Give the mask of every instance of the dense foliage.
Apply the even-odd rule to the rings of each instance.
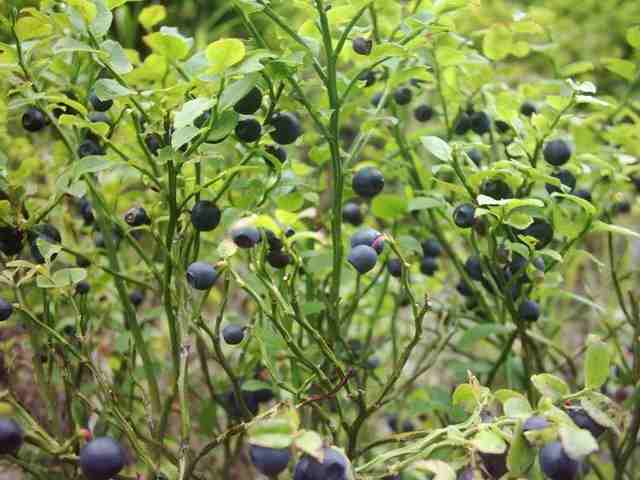
[[[0,5],[0,475],[39,479],[186,479],[292,478],[296,480],[396,479],[635,479],[640,465],[640,338],[638,201],[640,180],[640,3],[632,1],[335,0],[261,0],[148,2],[123,0],[12,1]]]

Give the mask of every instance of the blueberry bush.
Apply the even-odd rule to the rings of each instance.
[[[632,1],[328,0],[137,1],[127,0],[10,0],[0,5],[0,471],[1,478],[190,480],[260,478],[305,480],[432,479],[632,480],[640,477],[640,330],[638,200],[640,182],[640,3]]]

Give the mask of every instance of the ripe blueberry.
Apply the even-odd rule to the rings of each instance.
[[[469,228],[473,226],[475,213],[475,208],[472,204],[468,203],[464,203],[459,205],[454,209],[453,216],[454,223],[461,228]]]
[[[220,222],[221,218],[221,211],[212,201],[206,200],[197,201],[191,211],[191,222],[194,228],[198,231],[210,231],[216,228]]]
[[[486,181],[481,185],[480,192],[482,194],[488,196],[497,200],[508,199],[513,197],[513,193],[510,186],[507,183],[500,179],[491,179]]]
[[[377,92],[379,93],[374,94],[371,100],[371,105],[376,108],[379,107],[383,97],[383,93],[381,92]],[[381,106],[384,107],[387,105],[385,99],[385,104]]]
[[[39,239],[48,243],[57,244],[61,244],[61,236],[57,228],[49,224],[40,224],[33,227],[30,233],[30,245],[31,253],[37,263],[44,264],[45,260],[37,245],[37,240]],[[51,257],[54,259],[55,255]]]
[[[568,415],[570,416],[573,421],[579,428],[588,430],[596,439],[603,434],[606,429],[605,427],[597,423],[593,418],[588,415],[586,411],[580,408],[572,408],[567,411]]]
[[[254,118],[247,118],[239,121],[235,128],[235,133],[239,140],[248,143],[257,141],[261,137],[262,129],[261,124]]]
[[[376,76],[374,71],[372,70],[368,70],[360,74],[360,75],[358,79],[365,82],[363,87],[369,87],[375,83],[376,81]]]
[[[266,258],[267,262],[274,268],[278,269],[282,269],[291,264],[292,260],[291,256],[287,253],[281,250],[272,250],[267,253]]]
[[[194,120],[194,126],[200,129],[207,125],[210,120],[211,116],[211,111],[207,110],[199,116]]]
[[[414,118],[419,122],[427,122],[434,116],[434,110],[430,105],[424,104],[417,107],[414,111]]]
[[[631,205],[629,201],[625,200],[617,202],[615,202],[612,206],[612,212],[614,215],[623,214],[629,214],[631,211]]]
[[[272,231],[268,229],[265,229],[264,232],[266,240],[271,251],[280,251],[284,245],[281,239]]]
[[[229,324],[224,327],[222,331],[222,335],[225,342],[230,345],[236,345],[242,342],[244,338],[244,334],[245,328],[239,325],[233,324]]]
[[[133,207],[127,211],[124,216],[124,219],[127,224],[132,227],[138,227],[143,225],[147,225],[151,224],[151,220],[148,215],[146,211],[143,207]]]
[[[385,183],[384,177],[378,169],[374,167],[365,167],[355,173],[352,182],[352,189],[359,195],[366,198],[372,198],[379,194],[383,190]]]
[[[459,280],[461,281],[457,284],[456,289],[461,295],[465,297],[469,297],[473,296],[473,291],[469,285],[463,280]]]
[[[242,417],[242,411],[240,403],[233,390],[232,390],[226,394],[225,402],[228,409],[227,411],[230,417],[237,418]],[[245,404],[251,414],[255,415],[259,409],[259,402],[254,391],[245,391],[243,390],[241,394]]]
[[[508,470],[506,462],[507,460],[507,453],[498,454],[480,453],[480,457],[482,460],[484,468],[491,478],[496,479],[500,478],[507,473]]]
[[[144,300],[145,295],[143,291],[137,290],[133,290],[129,295],[129,299],[134,306],[135,307],[137,307],[141,305]]]
[[[84,197],[79,199],[78,206],[79,212],[84,221],[85,225],[92,225],[95,220],[95,218],[92,207],[91,203]]]
[[[507,133],[510,129],[510,125],[506,122],[502,120],[495,120],[494,124],[495,126],[497,131],[502,134]]]
[[[568,188],[570,194],[575,189],[576,183],[576,178],[570,171],[565,169],[562,169],[558,171],[553,173],[552,176],[559,179],[562,185]],[[554,193],[564,193],[560,187],[546,183],[545,187],[547,191],[550,195]]]
[[[18,229],[11,226],[0,226],[0,251],[9,257],[20,253],[23,247],[23,233]]]
[[[253,87],[247,94],[234,105],[234,110],[238,113],[246,115],[252,115],[256,113],[259,109],[261,105],[263,96],[259,88]]]
[[[592,202],[592,196],[590,191],[586,189],[579,189],[574,192],[574,195],[580,198],[589,202]]]
[[[360,207],[357,203],[353,202],[348,202],[343,206],[342,213],[343,220],[355,226],[360,226],[363,222],[363,215],[361,211]]]
[[[429,276],[433,276],[438,269],[437,259],[433,257],[426,256],[422,258],[420,265],[420,271],[425,275]]]
[[[538,320],[540,315],[540,308],[538,303],[534,301],[530,300],[525,300],[518,306],[518,314],[521,319],[530,322],[534,322]]]
[[[11,455],[16,453],[22,445],[24,436],[22,428],[14,420],[0,417],[0,454],[9,454]]]
[[[260,233],[258,229],[252,226],[248,226],[244,227],[240,227],[236,228],[231,231],[231,235],[232,239],[237,246],[245,249],[252,248],[257,245],[261,238]]]
[[[522,428],[524,432],[531,431],[541,430],[546,428],[551,425],[548,420],[544,417],[540,416],[530,416],[524,423]]]
[[[273,128],[273,130],[270,135],[275,142],[281,145],[287,145],[293,143],[302,133],[302,129],[299,121],[296,116],[288,112],[281,112],[274,115],[271,119],[269,123]]]
[[[572,154],[571,146],[564,139],[555,139],[546,143],[543,150],[543,155],[546,162],[554,166],[561,166],[568,162]]]
[[[88,156],[100,155],[104,155],[104,151],[98,142],[91,138],[87,138],[78,146],[77,153],[80,158]]]
[[[406,105],[410,103],[413,97],[413,93],[409,87],[400,87],[393,92],[394,100],[398,105],[402,106]]]
[[[482,267],[480,258],[477,256],[472,256],[467,259],[465,265],[465,269],[470,278],[477,281],[481,281],[483,277]]]
[[[285,237],[290,238],[295,235],[296,232],[295,231],[292,227],[287,227],[287,228],[284,233],[285,235]]]
[[[442,247],[440,243],[437,239],[433,238],[425,239],[421,244],[424,256],[435,257],[439,257],[442,253]]]
[[[154,132],[155,133],[150,133],[146,135],[144,140],[147,147],[152,155],[157,155],[159,150],[165,145],[163,141],[162,136]]]
[[[390,275],[397,278],[401,277],[402,271],[402,261],[398,258],[392,258],[387,261],[387,268]]]
[[[110,126],[111,126],[112,123],[110,118],[106,113],[102,112],[91,112],[89,115],[89,121],[92,123],[104,123]]]
[[[384,242],[381,233],[374,229],[370,228],[365,228],[360,230],[353,235],[350,240],[351,246],[353,248],[360,245],[365,245],[374,248],[378,254],[382,253],[384,246]]]
[[[569,457],[564,450],[560,442],[555,441],[547,444],[539,451],[539,461],[541,469],[545,476],[551,480],[572,480],[576,478],[580,468],[580,463]]]
[[[4,321],[6,320],[11,316],[13,312],[13,308],[12,304],[1,298],[0,299],[0,321]]]
[[[47,122],[47,117],[43,111],[35,107],[29,107],[25,112],[22,117],[22,124],[24,129],[30,132],[37,132],[41,130],[46,126]]]
[[[75,289],[76,294],[81,295],[85,295],[89,293],[90,289],[90,285],[86,280],[82,280],[76,284]]]
[[[457,135],[463,135],[467,133],[471,127],[471,119],[467,113],[462,112],[455,121],[454,130]]]
[[[473,113],[470,118],[470,122],[471,128],[477,135],[482,135],[490,131],[491,127],[491,120],[489,116],[486,112],[481,111]]]
[[[259,472],[270,478],[275,478],[286,469],[289,463],[291,456],[290,450],[286,448],[284,449],[277,449],[255,445],[250,445],[249,453],[252,463]]]
[[[460,471],[460,472],[457,477],[457,480],[474,480],[475,478],[474,471],[472,467],[467,467]]]
[[[362,55],[369,55],[371,52],[373,47],[373,43],[372,39],[367,39],[363,37],[355,37],[352,42],[352,47],[355,53]]]
[[[282,146],[276,145],[267,145],[264,149],[266,153],[267,153],[273,156],[282,164],[287,160],[287,152]],[[271,160],[267,157],[263,157],[266,163],[269,167],[273,168],[274,166]]]
[[[378,255],[372,247],[365,245],[358,245],[352,249],[348,257],[349,262],[356,270],[359,274],[365,274],[374,268],[377,261]]]
[[[520,113],[523,115],[527,117],[531,117],[534,113],[537,113],[537,109],[536,105],[532,102],[528,101],[526,101],[521,105],[520,109]]]
[[[466,153],[470,160],[477,166],[479,166],[482,160],[482,154],[478,149],[474,148],[467,150]]]
[[[100,437],[93,440],[83,447],[80,453],[79,463],[82,471],[88,480],[109,480],[120,472],[123,468],[125,464],[125,454],[120,444],[110,437]]]
[[[101,100],[97,95],[93,89],[89,95],[89,100],[94,110],[101,112],[105,112],[109,110],[113,105],[113,100],[109,99],[110,100]]]
[[[91,261],[87,258],[83,256],[79,255],[77,256],[76,257],[76,265],[81,268],[87,268],[91,265]]]
[[[538,240],[535,247],[537,250],[545,248],[553,239],[553,234],[554,234],[552,226],[544,220],[539,218],[534,218],[533,223],[523,230],[518,231],[521,235],[530,236]]]
[[[197,290],[208,290],[214,285],[218,277],[218,273],[212,265],[204,262],[194,262],[188,267],[186,277],[187,277],[187,281],[191,287]]]
[[[325,447],[323,450],[323,461],[320,462],[310,455],[305,454],[296,465],[294,473],[293,480],[348,480],[350,477],[350,469],[348,461],[342,453],[333,448]]]

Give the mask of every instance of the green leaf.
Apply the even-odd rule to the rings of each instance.
[[[107,34],[111,26],[113,19],[113,15],[104,0],[93,0],[96,7],[96,15],[89,27],[92,34],[98,37],[102,37]]]
[[[531,381],[539,392],[544,396],[551,398],[552,400],[556,400],[570,393],[570,388],[560,377],[544,373],[542,374],[532,376]]]
[[[180,34],[177,29],[168,27],[162,27],[160,31],[149,34],[143,37],[144,42],[156,53],[172,60],[181,60],[185,58],[189,52],[194,41],[185,37]]]
[[[446,141],[438,137],[434,136],[426,136],[421,138],[422,145],[435,157],[444,162],[452,162],[452,152],[451,148]]]
[[[414,466],[417,470],[426,471],[433,474],[431,480],[456,480],[456,474],[454,470],[447,462],[440,460],[423,460],[415,463]]]
[[[478,398],[477,398],[472,385],[466,383],[458,385],[455,390],[452,396],[452,405],[459,406],[468,412],[472,412],[476,407],[478,403]]]
[[[507,458],[507,465],[512,475],[517,476],[523,476],[535,461],[536,451],[528,442],[523,433],[522,427],[522,423],[519,423],[514,433],[510,446]]]
[[[572,77],[581,74],[593,71],[594,67],[593,63],[589,61],[579,61],[566,65],[560,69],[560,73],[562,77]],[[565,97],[568,99],[570,97]]]
[[[608,377],[611,359],[607,345],[596,336],[591,335],[588,340],[588,345],[585,356],[585,387],[593,389],[598,389],[604,384]]]
[[[133,68],[122,46],[118,42],[111,40],[107,40],[100,45],[101,49],[109,54],[109,62],[112,68],[119,74],[126,74],[132,71]]]
[[[402,218],[407,212],[407,204],[406,199],[398,195],[386,194],[382,194],[375,197],[372,203],[372,207],[371,209],[373,214],[378,217],[387,220],[397,220]]]
[[[165,19],[167,15],[166,8],[162,5],[153,5],[143,8],[138,16],[138,20],[141,25],[145,28],[145,30],[149,31],[156,25],[161,22]]]
[[[389,42],[386,42],[381,44],[375,44],[372,52],[370,56],[371,61],[374,62],[383,58],[388,57],[402,57],[407,56],[407,49],[400,45]]]
[[[239,39],[232,38],[228,39],[222,39],[209,44],[206,50],[206,56],[210,65],[207,73],[215,74],[219,74],[224,72],[232,66],[240,62],[244,59],[246,50],[243,42]]]
[[[503,220],[503,223],[510,225],[517,229],[522,230],[526,228],[533,223],[533,219],[531,216],[524,213],[516,213],[511,214]]]
[[[593,231],[605,231],[613,233],[635,237],[640,239],[640,233],[634,231],[624,227],[605,223],[601,221],[595,221],[593,224]]]
[[[628,29],[626,33],[626,39],[629,44],[635,48],[640,48],[640,26],[635,26]]]
[[[584,429],[580,429],[568,424],[564,425],[560,426],[559,433],[561,443],[563,448],[568,456],[575,460],[581,460],[586,456],[599,450],[597,442],[589,431]]]
[[[511,31],[505,26],[501,24],[497,24],[489,29],[483,40],[483,52],[488,58],[495,61],[504,59],[508,56],[512,48],[513,36]]]
[[[258,445],[271,448],[288,448],[293,442],[299,423],[299,419],[295,410],[291,409],[278,416],[266,419],[252,424],[248,430],[248,442],[254,445]]]
[[[116,80],[103,78],[97,81],[94,86],[95,92],[99,99],[103,101],[114,99],[119,97],[132,95],[136,92],[119,84]]]
[[[192,125],[189,125],[182,128],[175,130],[172,136],[171,141],[171,145],[174,150],[180,149],[181,147],[189,142],[199,134],[200,130],[196,127]]]
[[[265,382],[258,380],[253,379],[249,379],[242,383],[241,390],[246,391],[252,392],[261,390],[266,389],[271,389],[272,387],[271,385]]]
[[[54,273],[52,278],[58,287],[73,285],[85,279],[87,275],[86,269],[80,268],[66,268],[57,271]]]
[[[410,200],[408,204],[408,211],[417,211],[440,207],[443,206],[443,202],[438,199],[427,197],[415,197]]]
[[[78,179],[83,175],[89,173],[94,173],[105,170],[118,164],[114,162],[110,162],[106,156],[103,155],[99,156],[86,156],[73,163],[72,170],[74,179]]]
[[[52,32],[52,26],[46,20],[46,16],[45,18],[29,16],[25,16],[18,19],[15,26],[16,34],[21,41],[29,40],[31,39],[50,35]]]
[[[509,332],[510,330],[507,326],[500,324],[493,324],[482,324],[474,326],[465,330],[460,340],[457,345],[459,349],[466,350],[478,341],[496,334]]]
[[[483,430],[476,434],[471,443],[478,450],[483,453],[496,454],[500,454],[505,452],[507,448],[507,444],[501,436],[490,430]]]
[[[531,406],[526,398],[522,396],[515,396],[508,399],[503,403],[503,407],[505,415],[512,417],[526,417],[530,416],[532,410]]]
[[[210,109],[214,105],[214,100],[209,98],[198,97],[183,104],[182,108],[175,114],[174,128],[180,129],[192,124],[198,117]]]
[[[317,432],[306,430],[302,430],[294,440],[294,445],[296,448],[320,461],[322,460],[323,450],[323,441],[321,436]]]
[[[615,58],[603,58],[602,62],[607,69],[612,72],[624,78],[629,81],[633,81],[636,74],[637,69],[636,65],[632,62],[628,60],[624,60]]]

